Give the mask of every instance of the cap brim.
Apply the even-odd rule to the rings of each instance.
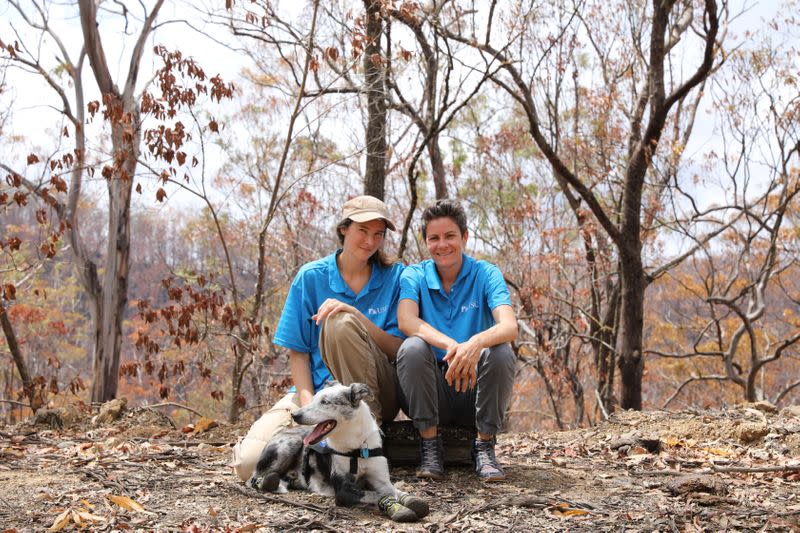
[[[383,216],[377,212],[371,211],[369,212],[364,212],[352,215],[348,217],[352,221],[361,223],[366,222],[373,220],[379,219],[384,221],[388,229],[395,231],[396,229],[395,225],[388,219]]]

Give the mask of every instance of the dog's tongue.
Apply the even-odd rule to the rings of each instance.
[[[335,428],[336,424],[335,420],[329,420],[316,425],[314,428],[304,439],[304,443],[307,445],[312,445],[317,443],[321,440],[331,431]]]

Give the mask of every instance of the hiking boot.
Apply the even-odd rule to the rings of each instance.
[[[486,441],[476,438],[473,444],[471,454],[475,470],[481,480],[487,482],[494,482],[504,480],[506,476],[499,464],[495,455],[495,449],[496,439],[492,437],[492,440]]]
[[[416,473],[417,477],[437,480],[441,480],[444,476],[444,469],[443,446],[441,436],[437,436],[429,439],[420,438],[420,466]]]

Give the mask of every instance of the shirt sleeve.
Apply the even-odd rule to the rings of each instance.
[[[405,338],[399,328],[397,316],[397,310],[400,292],[400,280],[405,267],[398,262],[392,269],[389,280],[393,287],[392,295],[388,310],[387,320],[384,329],[388,334],[402,338]]]
[[[408,299],[412,300],[419,305],[420,301],[420,269],[414,267],[410,267],[404,269],[400,278],[400,283],[399,300]]]
[[[488,306],[492,310],[501,305],[511,305],[511,301],[509,291],[502,274],[500,270],[494,265],[486,263],[486,273],[487,275],[485,287],[486,292],[485,296]]]
[[[273,340],[275,344],[298,352],[309,353],[313,352],[314,343],[312,339],[311,308],[311,301],[307,282],[302,269],[295,278],[289,290],[284,306]]]

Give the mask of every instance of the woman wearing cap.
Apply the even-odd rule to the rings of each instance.
[[[292,424],[290,413],[310,402],[314,394],[332,377],[345,385],[356,382],[366,383],[374,394],[368,403],[379,424],[384,420],[393,420],[399,409],[397,396],[398,382],[393,362],[402,341],[397,323],[397,307],[402,263],[391,263],[380,250],[387,230],[396,230],[388,216],[388,209],[382,201],[370,196],[359,196],[345,203],[336,230],[341,248],[329,256],[306,264],[300,269],[291,286],[273,339],[273,343],[288,349],[290,373],[295,387],[253,425],[245,438],[234,447],[234,469],[243,481],[250,477],[264,445],[274,434]]]

